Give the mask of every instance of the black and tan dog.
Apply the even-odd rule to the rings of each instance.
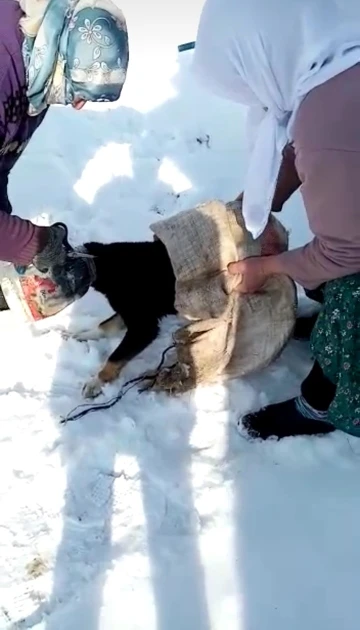
[[[81,249],[93,258],[96,276],[92,286],[97,291],[104,295],[114,312],[113,316],[103,322],[94,330],[75,335],[76,339],[83,341],[118,336],[126,329],[124,337],[97,374],[83,387],[83,395],[88,398],[93,398],[100,394],[104,385],[113,382],[119,375],[126,363],[139,354],[156,339],[159,331],[159,323],[163,317],[176,313],[174,305],[175,295],[175,278],[170,260],[165,247],[159,239],[151,242],[117,242],[109,244],[103,244],[95,242],[86,243]]]

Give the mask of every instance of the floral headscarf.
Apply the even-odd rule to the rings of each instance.
[[[23,55],[27,74],[27,94],[29,101],[29,115],[37,115],[51,104],[71,104],[76,98],[94,102],[115,101],[119,98],[125,81],[129,57],[127,28],[125,19],[120,9],[110,0],[49,0],[43,14],[40,19],[37,32],[32,34],[24,33]]]

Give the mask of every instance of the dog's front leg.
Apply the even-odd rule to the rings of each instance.
[[[84,385],[83,392],[84,398],[94,398],[101,393],[104,385],[115,381],[123,368],[127,363],[145,349],[157,336],[159,330],[157,321],[149,323],[143,322],[128,329],[122,341],[108,359],[97,375]]]
[[[123,321],[120,315],[116,314],[107,319],[103,321],[97,326],[90,330],[84,331],[78,333],[70,334],[65,333],[65,338],[72,338],[78,341],[96,341],[105,338],[109,338],[113,337],[117,335],[123,330],[125,326]]]

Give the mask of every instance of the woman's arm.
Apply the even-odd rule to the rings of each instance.
[[[11,215],[11,206],[7,196],[8,178],[8,173],[2,161],[0,173],[0,260],[22,265],[28,265],[43,248],[47,238],[47,232],[45,228],[37,226],[26,220]],[[17,74],[18,69],[10,51],[0,42],[0,148],[5,148],[9,124],[5,105],[8,99],[21,89],[21,83]],[[5,158],[0,152],[0,162]]]
[[[297,157],[297,163],[302,181],[302,194],[311,230],[315,236],[311,242],[302,247],[276,255],[250,258],[230,266],[231,273],[244,275],[239,286],[239,291],[250,292],[258,291],[269,276],[276,274],[285,274],[307,289],[314,289],[331,280],[360,272],[360,152],[354,151],[321,149],[317,150],[299,149]]]
[[[37,226],[29,221],[20,218],[3,212],[0,206],[0,260],[10,262],[21,265],[28,265],[43,248],[47,240],[47,229],[43,227]]]
[[[268,263],[268,268],[274,273],[285,273],[307,289],[312,289],[327,281],[360,272],[360,152],[340,150],[312,150],[300,149],[297,156],[297,163],[303,182],[301,190],[311,230],[315,236],[311,242],[303,247],[281,254]]]

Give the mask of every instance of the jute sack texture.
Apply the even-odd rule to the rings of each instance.
[[[243,295],[233,290],[240,279],[229,274],[227,268],[230,262],[267,252],[279,253],[288,249],[288,234],[280,222],[272,216],[263,237],[254,240],[244,225],[240,199],[226,204],[215,200],[200,205],[189,211],[185,211],[150,226],[155,236],[163,242],[168,252],[176,279],[176,308],[180,317],[188,321],[175,332],[173,353],[168,363],[157,372],[152,385],[156,390],[176,394],[188,391],[199,385],[229,378],[241,377],[265,368],[280,354],[292,334],[295,322],[296,304],[296,291],[294,283],[285,275],[270,277],[260,294]]]

